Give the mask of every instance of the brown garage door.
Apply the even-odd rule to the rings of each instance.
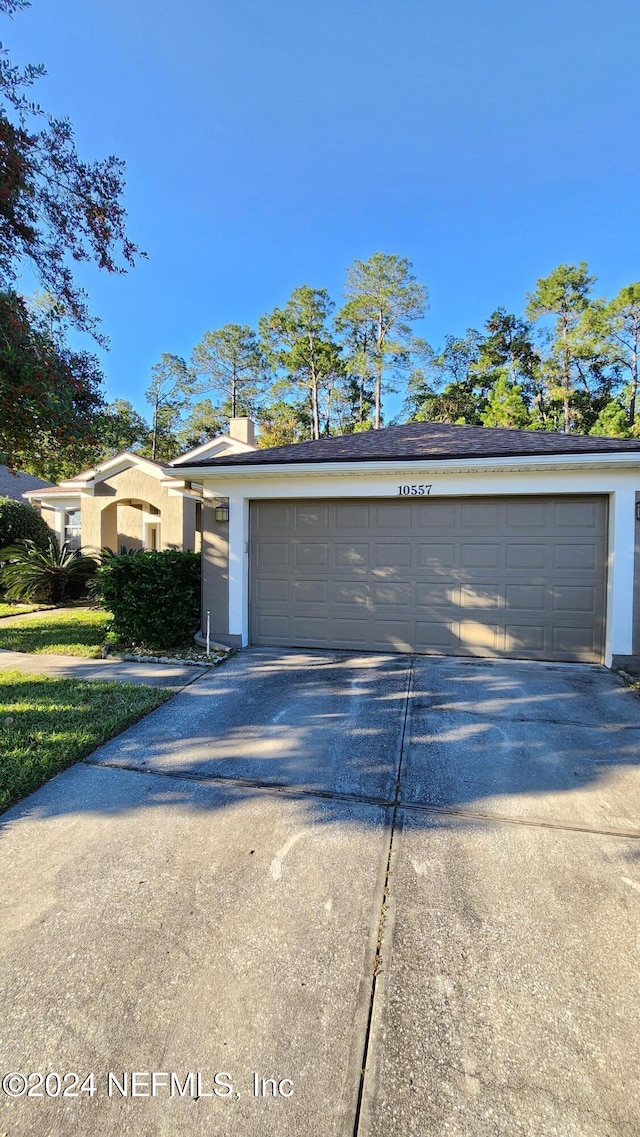
[[[251,639],[254,644],[352,648],[373,650],[600,662],[603,654],[607,503],[605,497],[543,497],[349,501],[341,500],[254,502],[251,508]]]

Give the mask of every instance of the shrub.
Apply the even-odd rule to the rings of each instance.
[[[43,550],[47,548],[52,537],[52,531],[36,509],[30,505],[5,497],[0,497],[0,549],[23,540],[29,540]]]
[[[9,600],[25,600],[56,605],[79,599],[85,594],[88,581],[97,569],[97,562],[78,550],[71,550],[66,543],[60,548],[55,537],[49,533],[48,546],[43,550],[31,539],[0,549],[0,559],[4,562],[0,568],[0,582]]]
[[[96,585],[103,603],[113,614],[112,632],[126,645],[143,646],[156,650],[181,647],[190,644],[198,625],[200,606],[200,555],[190,552],[168,550],[164,551],[141,551],[126,555],[104,554],[96,578]]]

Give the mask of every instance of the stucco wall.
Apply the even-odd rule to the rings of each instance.
[[[119,551],[120,547],[137,548],[142,546],[142,522],[160,520],[160,548],[195,548],[195,502],[179,495],[171,496],[158,479],[136,468],[129,468],[97,484],[94,497],[82,496],[82,542],[85,546],[100,548],[106,545]],[[151,516],[150,506],[159,511],[159,517]],[[131,505],[131,500],[142,505],[142,509]]]
[[[226,500],[215,500],[209,499],[202,503],[202,627],[204,632],[206,625],[206,613],[210,611],[211,625],[211,638],[225,643],[235,641],[237,637],[229,638],[228,571],[229,544],[228,537],[228,524],[215,521],[215,505],[226,504]]]

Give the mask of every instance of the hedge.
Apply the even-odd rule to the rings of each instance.
[[[33,506],[5,497],[0,497],[0,549],[23,540],[30,540],[41,549],[47,549],[52,535],[52,530]]]
[[[128,646],[142,646],[154,649],[175,648],[190,645],[199,623],[200,601],[200,555],[192,552],[167,551],[141,551],[126,555],[107,555],[97,573],[97,584],[103,605],[113,613],[112,631],[122,643]]]

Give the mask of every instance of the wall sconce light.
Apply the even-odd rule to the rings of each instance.
[[[220,505],[215,507],[214,515],[216,523],[229,523],[229,509],[228,505]]]

